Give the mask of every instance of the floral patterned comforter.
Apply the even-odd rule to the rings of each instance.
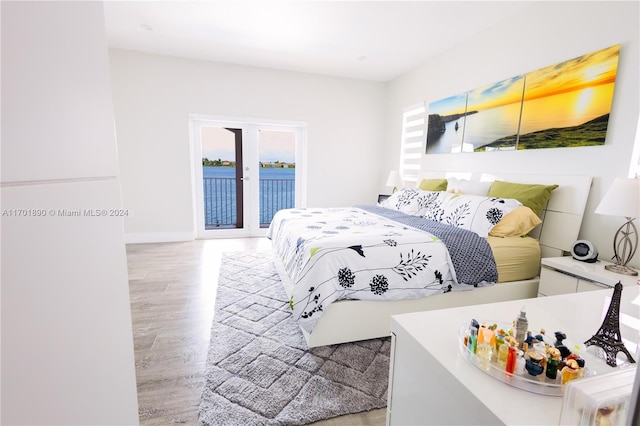
[[[392,300],[420,298],[457,289],[456,274],[448,249],[444,242],[434,234],[356,207],[344,208],[287,209],[277,212],[272,221],[267,235],[273,242],[274,248],[293,284],[290,305],[301,327],[311,333],[316,322],[330,303],[341,299]]]

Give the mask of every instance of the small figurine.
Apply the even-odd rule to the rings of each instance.
[[[627,359],[631,364],[636,362],[622,341],[619,324],[620,322],[620,307],[621,293],[624,287],[619,281],[614,287],[614,292],[606,315],[598,331],[591,338],[583,343],[588,346],[593,345],[600,347],[604,352],[606,356],[606,363],[610,366],[617,367],[617,353],[622,352],[626,355]]]

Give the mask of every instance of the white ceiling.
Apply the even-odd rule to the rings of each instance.
[[[260,1],[108,1],[104,3],[107,38],[111,47],[196,59],[378,81],[388,81],[424,63],[434,56],[467,39],[529,6],[533,1],[286,1],[264,0]]]

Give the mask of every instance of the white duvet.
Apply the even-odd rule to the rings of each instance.
[[[393,300],[419,298],[449,291],[455,282],[455,272],[446,246],[439,238],[428,232],[419,230],[354,207],[339,208],[288,209],[277,212],[272,221],[267,236],[272,240],[274,248],[293,284],[290,294],[290,303],[295,317],[303,329],[311,333],[316,322],[330,303],[342,299]]]

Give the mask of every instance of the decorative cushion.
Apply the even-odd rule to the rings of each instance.
[[[524,206],[520,206],[507,214],[493,227],[489,233],[490,236],[501,237],[512,237],[525,236],[538,225],[543,221],[528,207]]]
[[[484,196],[488,195],[492,182],[475,182],[467,180],[455,178],[448,178],[448,184],[446,190],[449,192],[460,194],[465,194],[480,195]]]
[[[558,185],[550,185],[528,184],[513,183],[500,181],[495,181],[490,188],[488,195],[493,197],[510,198],[518,200],[525,206],[529,207],[536,215],[540,216],[550,197],[552,191],[558,187]]]
[[[443,191],[447,189],[448,183],[446,179],[422,179],[419,184],[418,189],[429,191]]]
[[[423,209],[435,199],[437,198],[438,192],[419,190],[421,189],[405,188],[395,192],[388,198],[380,203],[379,204],[380,206],[400,211],[404,213],[414,215]]]
[[[474,232],[485,239],[494,226],[505,216],[522,203],[514,199],[506,199],[494,197],[462,194],[455,194],[448,192],[437,192],[437,198],[433,200],[421,210],[417,214],[428,219],[444,223]]]

